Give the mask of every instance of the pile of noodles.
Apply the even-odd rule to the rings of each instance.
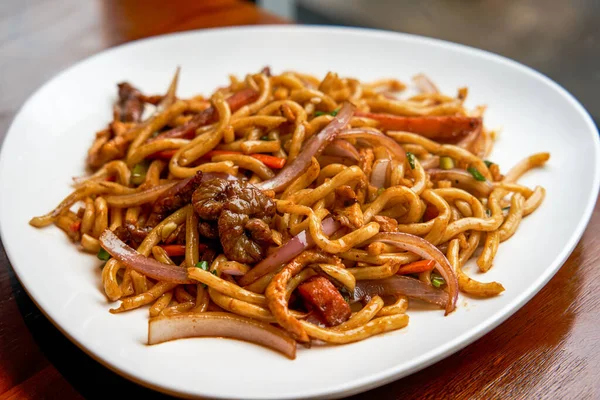
[[[87,157],[94,174],[74,181],[75,189],[53,211],[30,222],[34,227],[57,225],[81,248],[107,261],[101,270],[104,292],[109,300],[122,302],[110,312],[117,313],[150,306],[149,344],[183,337],[206,336],[232,337],[260,344],[294,358],[297,342],[349,343],[407,326],[409,301],[424,301],[451,313],[455,308],[459,291],[475,297],[498,296],[505,288],[498,282],[482,283],[468,276],[462,268],[473,257],[482,273],[491,268],[500,243],[512,237],[522,220],[540,205],[546,193],[542,187],[529,188],[516,182],[528,170],[546,163],[549,153],[531,155],[502,175],[498,165],[486,160],[497,134],[483,126],[484,106],[469,110],[463,107],[468,91],[462,87],[456,96],[443,95],[424,75],[416,76],[409,88],[393,78],[367,83],[329,73],[323,80],[294,71],[272,76],[268,68],[239,80],[232,76],[229,85],[218,89],[208,98],[197,96],[187,99],[176,97],[178,71],[165,95],[143,96],[146,118],[124,122],[116,111],[114,120],[98,133]],[[211,253],[198,231],[198,218],[191,204],[184,204],[152,228],[135,250],[112,233],[125,224],[145,228],[152,204],[169,190],[200,173],[205,178],[244,179],[271,197],[276,205],[272,242],[263,260],[251,265],[228,259],[224,253]],[[351,305],[352,315],[345,323],[327,327],[290,301],[299,285],[316,275],[327,277]],[[343,189],[355,196],[355,203],[340,207],[338,197]],[[176,231],[185,231],[185,244],[165,244]]]

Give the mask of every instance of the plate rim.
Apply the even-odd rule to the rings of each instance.
[[[592,135],[591,141],[594,145],[593,153],[596,163],[592,178],[592,192],[575,230],[557,257],[527,289],[517,294],[514,299],[475,327],[434,349],[417,356],[401,369],[397,366],[378,371],[347,383],[329,386],[325,389],[315,391],[311,390],[298,391],[278,397],[282,399],[301,398],[327,398],[351,395],[381,386],[414,373],[431,365],[471,344],[498,326],[518,311],[541,290],[563,265],[581,239],[591,219],[598,197],[600,186],[600,141],[598,129],[589,113],[577,99],[561,85],[542,73],[528,66],[504,56],[485,50],[444,40],[406,33],[367,28],[318,25],[258,25],[199,29],[158,35],[139,39],[104,49],[72,64],[52,76],[27,97],[11,121],[0,149],[0,170],[5,168],[7,143],[12,141],[15,122],[20,118],[28,104],[51,83],[75,69],[102,56],[144,43],[186,36],[252,32],[263,31],[269,32],[284,31],[309,31],[317,33],[324,33],[335,31],[350,35],[364,35],[377,38],[399,39],[420,44],[427,44],[484,58],[502,64],[508,68],[516,69],[534,79],[539,80],[554,90],[568,101],[582,118]],[[58,330],[80,349],[102,365],[136,383],[163,393],[183,397],[207,396],[217,398],[225,398],[218,393],[194,393],[172,390],[125,371],[91,350],[64,329],[40,304],[25,284],[11,255],[13,244],[8,241],[7,229],[0,217],[0,236],[12,270],[29,297]],[[247,398],[260,398],[255,395]]]

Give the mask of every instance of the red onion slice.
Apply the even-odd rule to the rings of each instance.
[[[414,235],[398,232],[387,232],[377,234],[367,241],[365,245],[375,242],[380,242],[390,244],[395,246],[402,250],[412,252],[426,259],[432,260],[436,262],[436,268],[445,280],[448,287],[448,292],[449,296],[446,305],[446,315],[455,309],[458,296],[458,282],[456,274],[451,264],[442,252],[436,247],[424,239]]]
[[[154,259],[144,256],[123,242],[111,231],[107,229],[101,235],[99,239],[102,247],[116,259],[124,265],[144,275],[157,280],[180,284],[197,283],[193,280],[188,279],[186,270],[177,266],[161,263]]]
[[[359,153],[357,149],[351,144],[347,140],[336,139],[328,146],[327,146],[323,152],[323,155],[333,156],[347,158],[356,161],[359,159]]]
[[[291,359],[295,359],[296,353],[296,342],[281,330],[263,322],[233,314],[220,312],[207,312],[195,314],[185,314],[169,316],[161,316],[150,319],[148,329],[148,344],[153,345],[176,339],[199,337],[220,337],[237,339],[263,346],[279,352]]]
[[[390,164],[390,160],[386,159],[379,159],[374,162],[371,173],[370,178],[370,184],[378,188],[384,188],[386,183]]]
[[[449,298],[448,293],[442,290],[433,288],[433,287],[416,279],[402,276],[393,276],[385,279],[378,279],[357,281],[353,295],[353,300],[357,301],[362,300],[367,297],[391,295],[403,295],[408,297],[417,299],[444,307],[448,302]]]
[[[242,276],[246,274],[250,269],[247,265],[235,262],[224,262],[219,265],[220,272],[233,276]]]
[[[432,156],[423,160],[419,160],[420,163],[423,169],[427,170],[435,168],[438,168],[440,164],[440,157],[438,156]]]
[[[318,156],[325,147],[327,143],[331,142],[336,136],[349,122],[354,112],[354,106],[346,101],[338,113],[329,124],[316,135],[310,138],[298,156],[290,163],[286,163],[285,167],[274,177],[256,185],[259,189],[266,190],[273,190],[276,192],[281,192],[296,178],[302,174],[309,166],[313,157]]]
[[[238,269],[232,268],[226,268],[228,269],[224,269],[220,272],[233,276],[240,276],[244,275],[244,272]]]
[[[400,162],[404,162],[406,157],[406,153],[403,147],[393,139],[372,128],[359,127],[342,131],[337,136],[337,138],[342,139],[352,138],[365,140],[369,142],[373,145],[379,145],[388,149]]]
[[[280,248],[257,264],[254,268],[237,280],[242,287],[250,284],[265,275],[275,270],[279,267],[288,262],[305,250],[314,246],[315,244],[309,233],[305,230],[296,235]],[[327,218],[322,221],[322,227],[323,231],[326,235],[330,235],[339,229],[342,226],[331,218]]]
[[[415,84],[421,93],[426,94],[435,94],[439,93],[439,89],[436,86],[426,75],[422,74],[418,74],[412,78]]]

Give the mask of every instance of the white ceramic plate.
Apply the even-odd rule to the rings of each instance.
[[[139,41],[102,52],[66,70],[41,88],[26,102],[12,124],[2,150],[0,164],[0,217],[2,240],[14,268],[25,289],[47,316],[73,341],[100,362],[135,381],[175,395],[227,398],[262,398],[335,397],[367,390],[417,371],[471,343],[505,320],[539,291],[564,262],[580,238],[593,210],[599,187],[599,136],[588,114],[570,94],[544,76],[517,63],[489,53],[454,44],[414,36],[368,30],[315,27],[262,27],[256,28],[223,29],[176,34]],[[459,86],[469,86],[469,105],[487,104],[486,124],[504,128],[491,157],[505,169],[533,152],[548,151],[553,155],[547,167],[527,175],[523,182],[529,185],[543,184],[548,196],[539,210],[524,220],[514,238],[501,245],[494,268],[480,279],[501,281],[507,289],[500,297],[484,301],[460,298],[458,311],[445,318],[442,311],[410,311],[411,322],[407,328],[350,345],[301,349],[295,362],[258,346],[225,339],[188,339],[150,347],[145,344],[147,332],[147,308],[114,316],[106,312],[110,307],[100,289],[100,263],[95,257],[78,252],[58,228],[34,229],[26,223],[33,216],[49,211],[70,191],[70,177],[83,175],[86,151],[96,132],[110,120],[116,83],[127,79],[147,93],[162,93],[177,65],[183,66],[179,95],[206,93],[227,82],[227,73],[243,75],[269,64],[275,72],[290,69],[323,75],[330,70],[367,80],[383,77],[395,77],[406,80],[418,72],[425,72],[436,81],[444,92],[454,93]]]

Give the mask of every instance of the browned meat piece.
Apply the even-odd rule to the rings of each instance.
[[[220,239],[224,252],[228,259],[244,263],[255,263],[259,261],[263,258],[263,251],[260,245],[249,237],[246,232],[245,226],[249,219],[247,215],[238,213],[228,210],[224,210],[219,218],[219,231]]]
[[[258,242],[262,244],[268,244],[272,243],[272,233],[270,228],[268,224],[261,219],[253,218],[246,223],[245,228],[250,234],[250,236]]]
[[[344,208],[349,207],[357,203],[357,199],[356,194],[350,186],[346,185],[342,185],[342,186],[335,188],[335,201],[334,208]]]
[[[359,229],[363,224],[363,214],[357,199],[357,195],[351,187],[346,185],[344,185],[335,189],[335,200],[333,214],[334,219],[343,225],[352,229]]]
[[[118,84],[119,101],[117,103],[115,107],[118,119],[123,122],[140,122],[144,108],[144,104],[142,100],[142,95],[140,91],[127,82],[123,82]]]
[[[124,226],[118,226],[114,231],[114,232],[119,239],[127,244],[132,247],[137,247],[132,245],[131,236],[129,230]]]
[[[210,266],[216,257],[217,253],[217,251],[212,248],[210,244],[208,244],[209,246],[210,247],[205,250],[204,250],[200,256],[200,261],[207,261]],[[216,245],[217,248],[219,244],[214,244],[212,245]]]
[[[224,204],[224,210],[219,217],[218,223],[220,240],[226,256],[232,260],[245,263],[255,263],[261,260],[264,255],[263,240],[267,234],[264,231],[264,227],[269,225],[276,209],[274,202],[257,188],[247,182],[233,181],[228,184],[226,192],[229,200]],[[254,223],[249,225],[253,229],[246,233],[246,226],[251,218],[260,219],[265,223],[260,228]]]
[[[192,196],[193,205],[200,218],[205,221],[211,221],[218,220],[218,233],[225,255],[231,260],[246,263],[256,263],[264,257],[264,247],[271,242],[271,233],[269,225],[275,212],[274,202],[263,192],[249,183],[241,181],[229,181],[219,178],[215,178],[202,183]]]
[[[148,223],[149,226],[154,226],[171,213],[191,202],[193,193],[199,186],[202,180],[202,172],[198,171],[194,176],[185,179],[179,182],[168,190],[153,203],[152,209],[152,213],[149,218]]]
[[[212,179],[202,183],[201,187],[193,193],[192,198],[193,206],[199,217],[205,220],[217,220],[223,209],[224,202],[227,200],[226,190],[229,182],[224,179],[216,178],[218,179]]]
[[[374,161],[374,154],[372,149],[368,148],[361,148],[359,151],[359,166],[364,172],[366,176],[370,176],[372,168]]]
[[[383,216],[378,216],[378,215],[373,217],[373,221],[378,223],[380,226],[380,232],[397,232],[398,230],[398,224],[397,220],[394,219],[389,217]]]
[[[126,243],[132,247],[137,248],[142,242],[150,232],[152,229],[151,227],[139,228],[133,224],[127,222],[124,226],[120,226],[116,228],[114,232],[122,241]]]
[[[274,202],[258,188],[251,184],[244,181],[229,181],[226,192],[228,200],[224,208],[237,213],[241,213],[258,218],[272,217],[275,213],[276,208]]]
[[[217,239],[218,237],[218,228],[216,224],[204,221],[200,221],[198,225],[198,231],[200,235],[206,238],[211,239]]]
[[[351,308],[334,285],[329,280],[322,276],[315,276],[301,284],[298,288],[298,292],[305,302],[308,308],[314,311],[322,322],[328,326],[336,326],[348,320],[351,315]]]

